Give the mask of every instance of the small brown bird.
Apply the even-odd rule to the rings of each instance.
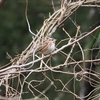
[[[39,53],[45,54],[45,55],[53,52],[55,48],[55,42],[56,40],[52,38],[50,38],[46,39],[44,42],[43,40],[43,44],[42,42],[38,48],[37,48],[36,52],[41,52]]]

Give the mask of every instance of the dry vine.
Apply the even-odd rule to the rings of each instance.
[[[61,4],[61,8],[60,8],[53,13],[53,14],[49,16],[49,18],[44,21],[43,25],[39,31],[36,34],[31,31],[27,16],[27,5],[25,14],[26,16],[26,20],[28,24],[28,28],[31,34],[32,32],[33,36],[33,40],[32,41],[26,49],[19,55],[13,59],[11,59],[11,63],[5,66],[5,68],[1,69],[0,72],[0,85],[2,85],[6,87],[6,96],[13,97],[17,95],[18,95],[20,99],[22,98],[22,94],[24,93],[23,89],[25,84],[27,84],[29,91],[33,94],[34,98],[34,100],[39,100],[39,99],[41,96],[45,98],[47,100],[49,100],[49,98],[44,94],[53,86],[57,92],[60,91],[67,92],[73,94],[76,98],[81,99],[85,97],[81,97],[75,93],[71,91],[67,88],[67,85],[74,79],[78,81],[80,81],[84,78],[85,78],[87,73],[90,73],[85,70],[84,69],[84,63],[87,62],[100,61],[100,59],[90,60],[86,60],[84,56],[84,52],[80,43],[81,40],[90,35],[100,28],[100,26],[98,26],[94,29],[93,30],[82,35],[78,34],[80,33],[80,26],[75,26],[77,30],[74,37],[71,37],[69,33],[63,28],[64,33],[66,33],[66,38],[67,42],[63,45],[60,47],[57,46],[62,43],[65,40],[61,40],[56,47],[56,50],[51,54],[53,55],[47,54],[49,55],[40,55],[36,54],[36,48],[38,48],[39,44],[43,42],[43,40],[49,36],[49,37],[53,37],[52,36],[60,26],[60,25],[64,23],[66,19],[67,19],[78,9],[82,6],[99,7],[100,0],[80,0],[76,2],[67,2],[67,0],[62,0]],[[66,83],[65,83],[60,79],[53,76],[53,74],[52,75],[52,79],[45,74],[47,73],[44,73],[48,71],[51,71],[52,73],[58,73],[66,75],[73,75],[73,77]],[[75,46],[77,46],[79,47],[81,52],[82,58],[80,61],[76,61],[72,56],[72,54],[74,51]],[[16,87],[16,89],[15,89],[8,84],[10,79],[15,78],[17,77],[18,79],[18,84],[19,84],[21,88],[19,92]],[[54,63],[56,59],[54,56],[56,56],[60,53],[58,52],[62,53],[59,55],[65,58],[64,59],[63,63],[52,65],[52,63],[50,63],[50,62],[52,58]],[[27,81],[27,80],[30,76],[31,75],[35,73],[37,74],[41,73],[43,77],[43,79],[37,80],[33,78],[31,81]],[[38,86],[43,84],[47,79],[49,82],[48,87],[47,85],[43,91],[38,90]],[[71,65],[73,65],[73,70],[69,71],[65,70],[59,70],[62,68],[69,68],[67,67]],[[63,87],[62,89],[58,89],[58,88],[55,84],[55,82],[60,82],[60,83]],[[69,52],[67,55],[63,50],[69,47],[70,46],[71,47]],[[82,71],[76,72],[75,73],[75,68],[78,66],[81,70]],[[100,74],[98,72],[97,74],[92,74],[99,79]],[[24,78],[23,81],[21,81],[20,76],[21,74]],[[27,72],[27,74],[26,76],[22,73]],[[38,94],[37,96],[34,92],[35,90]],[[33,85],[33,83],[37,83],[37,85]],[[93,5],[94,1],[96,5]],[[80,76],[79,80],[78,77],[78,76]],[[98,97],[97,95],[95,98]],[[39,63],[38,64],[38,65],[35,64]],[[94,80],[93,80],[93,81],[97,82]]]

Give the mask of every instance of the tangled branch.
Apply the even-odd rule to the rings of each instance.
[[[42,42],[43,44],[43,40],[48,37],[52,37],[53,33],[54,35],[55,33],[60,26],[61,25],[78,9],[83,6],[85,6],[89,5],[91,7],[95,7],[93,6],[99,7],[100,0],[80,0],[76,2],[67,2],[67,0],[62,0],[61,7],[57,10],[56,10],[52,15],[51,14],[47,20],[46,18],[41,28],[36,34],[32,32],[30,26],[27,15],[27,2],[26,5],[26,11],[25,13],[26,19],[28,26],[29,32],[33,34],[33,39],[32,41],[26,49],[19,55],[13,59],[11,59],[11,61],[9,65],[5,66],[5,68],[1,69],[0,72],[0,85],[4,85],[6,88],[6,94],[7,96],[10,88],[11,91],[11,89],[18,95],[20,95],[20,99],[23,92],[24,83],[25,84],[29,85],[28,86],[29,91],[34,95],[35,99],[39,98],[39,97],[43,96],[48,100],[48,97],[44,94],[52,87],[50,86],[54,86],[56,90],[57,91],[66,91],[72,94],[77,98],[81,98],[78,95],[72,92],[67,88],[66,87],[68,83],[68,81],[65,85],[60,79],[57,79],[52,76],[54,81],[58,81],[62,84],[63,88],[62,90],[57,90],[56,88],[57,88],[53,81],[44,73],[41,72],[52,71],[51,72],[64,74],[73,75],[76,80],[80,81],[82,79],[78,79],[78,75],[79,76],[82,78],[87,74],[87,70],[86,72],[82,67],[82,63],[83,64],[87,62],[99,61],[100,59],[92,60],[85,60],[84,53],[83,49],[80,43],[81,40],[92,34],[97,30],[100,29],[100,26],[98,26],[94,29],[89,32],[85,32],[87,33],[81,35],[79,34],[80,30],[80,26],[76,26],[77,31],[76,32],[74,37],[71,37],[69,32],[68,34],[64,27],[63,30],[66,34],[67,41],[66,44],[65,44],[60,47],[56,46],[56,50],[50,55],[51,54],[45,55],[40,55],[36,54],[36,49]],[[7,84],[8,80],[17,77],[21,76],[19,75],[23,75],[24,79],[22,83],[21,84],[21,89],[19,93],[16,89],[16,91],[14,91],[14,87],[13,89]],[[64,56],[64,60],[63,63],[58,64],[54,65],[50,64],[49,66],[49,62],[52,58],[52,57],[56,55],[56,56],[60,53],[62,54],[59,56]],[[74,51],[75,46],[77,46],[79,47],[81,52],[82,58],[80,61],[76,61],[72,56],[72,54]],[[40,73],[40,71],[45,78],[41,80],[36,80],[34,79],[29,82],[27,80],[29,76],[33,73]],[[73,69],[75,69],[77,65],[81,70],[81,71],[77,73],[76,72],[64,71],[58,70],[61,68],[66,68],[71,65],[74,65]],[[42,84],[47,78],[50,82],[50,83],[42,92],[37,89],[38,85]],[[71,48],[68,54],[66,52],[62,51],[70,46]],[[34,94],[33,89],[37,92],[40,94],[37,96]],[[31,84],[35,82],[39,83],[38,84],[37,86],[34,86]],[[29,74],[26,76],[24,76],[23,72],[27,72]],[[14,96],[12,92],[10,95],[12,97]],[[62,39],[61,41],[57,44],[61,44],[62,43]],[[95,2],[96,6],[91,4]],[[34,65],[38,63],[38,67],[34,67],[37,65]],[[95,76],[98,77],[98,76],[99,75]],[[69,83],[71,81],[70,79]],[[46,62],[45,60],[46,58]],[[55,59],[54,60],[55,62]],[[20,81],[19,82],[20,84]]]

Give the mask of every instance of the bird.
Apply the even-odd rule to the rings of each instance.
[[[52,53],[55,49],[55,43],[56,39],[52,38],[48,37],[50,38],[45,39],[42,44],[41,42],[36,51],[36,54],[38,52],[45,55]]]

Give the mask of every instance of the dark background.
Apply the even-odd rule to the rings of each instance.
[[[9,62],[10,62],[10,58],[8,57],[7,53],[13,58],[17,55],[21,53],[28,45],[32,40],[32,37],[28,30],[27,24],[25,18],[25,0],[7,0],[4,5],[0,8],[0,66],[2,66]],[[51,2],[51,0],[29,0],[28,11],[28,16],[32,31],[36,33],[37,29],[38,31],[42,26],[44,19],[48,18],[49,12],[53,13],[53,8]],[[81,26],[81,32],[87,32],[91,30],[99,24],[100,18],[100,10],[98,7],[92,8],[94,7],[81,7],[74,13],[69,17],[78,25]],[[62,99],[58,99],[61,100],[66,100],[65,98],[69,98],[68,100],[72,100],[73,96],[69,93],[56,93],[53,86],[47,93],[46,95],[51,99],[49,100],[54,100],[59,94],[62,95]],[[70,33],[72,33],[69,35],[73,36],[75,35],[76,29],[71,20],[68,18],[65,22],[63,27]],[[88,48],[92,48],[90,47],[94,44],[94,40],[93,35],[82,40],[81,42],[83,49]],[[54,36],[57,40],[58,43],[62,38],[63,40],[65,36],[61,34],[62,31],[60,27],[54,35]],[[65,80],[67,81],[73,76],[64,76],[59,74],[59,77],[63,79],[61,80]],[[54,0],[54,5],[56,8],[60,8],[60,1],[58,0]],[[76,92],[79,96],[79,89],[79,83],[76,83],[76,88]],[[81,55],[77,55],[76,57],[75,55],[75,59],[80,60]],[[73,87],[73,82],[71,82],[69,86],[70,89],[73,90],[72,85]],[[56,86],[57,84],[60,89],[62,87],[61,83],[56,83]],[[62,62],[60,58],[59,58],[56,63],[60,62],[58,61]],[[80,49],[76,47],[76,48],[75,52]],[[23,97],[28,97],[28,95],[26,95]],[[99,34],[98,30],[96,34]],[[48,74],[49,76],[50,72],[48,72]],[[40,75],[41,77],[43,76],[41,75]],[[44,87],[42,86],[41,86],[42,88]],[[40,90],[42,90],[41,87]],[[54,72],[53,74],[55,74]],[[33,76],[35,76],[34,74]],[[56,75],[57,77],[57,74]]]

